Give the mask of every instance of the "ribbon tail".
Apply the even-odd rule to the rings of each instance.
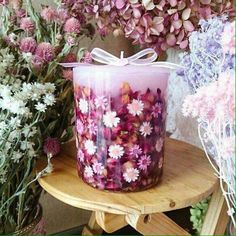
[[[60,63],[58,64],[66,68],[71,68],[76,67],[80,65],[81,65],[81,63],[77,63],[76,62],[72,63]]]
[[[151,66],[158,67],[166,68],[171,69],[175,69],[173,70],[178,69],[182,69],[180,68],[184,69],[185,67],[181,65],[169,62],[165,62],[165,61],[162,62],[158,61],[160,62],[155,62],[151,64]]]

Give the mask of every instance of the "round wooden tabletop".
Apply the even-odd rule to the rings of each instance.
[[[75,207],[96,211],[103,211],[116,214],[149,214],[159,212],[163,212],[183,208],[189,206],[198,202],[210,195],[217,186],[217,178],[214,174],[212,169],[203,151],[193,146],[186,143],[167,138],[166,142],[164,168],[162,180],[157,186],[145,191],[129,193],[117,193],[107,192],[95,189],[86,184],[78,177],[76,167],[76,154],[75,143],[71,142],[65,145],[61,154],[57,157],[53,158],[52,162],[54,166],[54,171],[47,176],[43,177],[39,180],[40,185],[50,194],[63,202]],[[42,161],[38,163],[38,170],[43,168],[46,162]]]

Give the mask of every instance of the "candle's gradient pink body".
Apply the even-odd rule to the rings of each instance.
[[[156,184],[160,178],[162,173],[164,154],[165,125],[166,115],[166,99],[167,85],[170,69],[150,66],[136,66],[132,65],[119,67],[120,66],[96,65],[81,65],[73,69],[76,123],[77,163],[78,171],[83,180],[90,185],[103,190],[120,191],[136,191],[148,188]]]

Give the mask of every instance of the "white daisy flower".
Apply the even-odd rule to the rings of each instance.
[[[94,173],[99,174],[101,175],[103,172],[103,171],[105,168],[101,163],[97,162],[95,162],[92,166]]]
[[[89,166],[85,166],[84,173],[85,177],[89,178],[92,177],[93,177],[94,174],[92,168]]]
[[[131,183],[129,182],[133,182],[137,180],[139,176],[139,170],[136,168],[130,167],[132,168],[127,168],[125,172],[124,171],[123,176],[126,182]]]
[[[95,104],[96,108],[100,108],[101,107],[104,111],[108,105],[108,99],[104,96],[97,96],[99,97],[95,98]]]
[[[153,128],[152,127],[150,124],[150,122],[143,122],[143,123],[140,128],[140,131],[143,136],[146,137],[146,136],[151,134]]]
[[[91,140],[86,140],[84,144],[86,150],[89,155],[91,155],[95,154],[97,147],[95,146],[93,141]]]
[[[79,102],[79,108],[83,114],[89,113],[88,112],[88,102],[84,99],[80,99]]]
[[[41,112],[45,112],[47,107],[46,104],[44,104],[39,102],[39,104],[38,102],[35,106],[36,110],[40,111]]]
[[[44,98],[44,102],[46,105],[51,106],[55,103],[55,96],[52,94],[46,94]]]
[[[132,103],[128,104],[127,107],[128,110],[130,114],[134,115],[132,116],[140,115],[142,113],[144,106],[143,102],[139,100],[134,99],[133,98]]]
[[[106,126],[110,128],[115,127],[117,126],[120,121],[120,118],[116,116],[118,114],[114,111],[108,111],[103,117],[103,121],[105,125]]]
[[[108,150],[109,152],[109,156],[115,159],[117,159],[121,158],[124,154],[124,148],[121,146],[116,144],[114,145],[110,145]]]

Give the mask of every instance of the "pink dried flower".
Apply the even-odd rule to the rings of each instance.
[[[69,19],[70,16],[67,9],[60,8],[57,10],[57,14],[59,21],[64,23],[65,21]]]
[[[20,28],[27,32],[31,32],[35,29],[35,25],[31,18],[29,17],[25,17],[21,19],[20,24]]]
[[[145,155],[141,156],[138,162],[138,167],[142,170],[146,171],[148,167],[151,163],[151,159],[149,155]]]
[[[76,128],[77,132],[81,135],[84,131],[84,126],[82,122],[80,121],[82,120],[77,119],[76,122]]]
[[[162,148],[163,148],[164,140],[161,138],[159,138],[156,143],[155,146],[155,148],[157,152],[161,152]]]
[[[57,18],[57,13],[55,9],[49,6],[48,6],[44,8],[43,9],[41,13],[42,18],[46,21],[48,22],[52,22],[56,20]]]
[[[141,153],[142,155],[142,150],[139,145],[135,144],[134,146],[129,149],[129,153],[130,155],[135,157],[138,158]]]
[[[86,51],[83,58],[82,59],[83,64],[84,63],[91,64],[93,60],[91,56],[91,53],[88,51]]]
[[[31,37],[25,37],[27,38],[23,38],[20,43],[20,47],[19,47],[21,51],[26,53],[31,52],[29,53],[34,53],[34,52],[36,48],[37,44],[35,39]]]
[[[26,15],[26,11],[24,9],[20,9],[16,11],[16,16],[19,18],[24,18]]]
[[[45,62],[49,62],[53,60],[54,56],[54,51],[53,47],[50,43],[44,42],[43,42],[39,44],[36,49],[36,53],[35,53],[38,57],[42,58]]]
[[[2,6],[7,5],[9,4],[9,0],[0,0],[0,5],[4,5]]]
[[[63,78],[69,81],[72,81],[73,79],[73,70],[71,69],[64,69],[62,70],[63,76]]]
[[[64,63],[70,63],[78,61],[77,60],[76,55],[74,53],[70,53],[66,55],[63,60]]]
[[[188,95],[184,101],[182,109],[184,116],[188,116],[197,117],[204,121],[211,122],[217,117],[223,120],[228,120],[233,123],[235,115],[235,95],[234,91],[235,85],[235,78],[234,80],[235,75],[233,70],[231,70],[220,74],[218,80],[209,84],[208,86],[204,86],[198,89],[196,93],[192,95]]]
[[[76,40],[75,37],[74,37],[70,35],[66,37],[66,41],[68,45],[73,46],[76,44]]]
[[[64,31],[67,33],[74,33],[79,34],[80,32],[81,25],[80,24],[79,20],[73,17],[71,18],[69,18],[65,23],[64,27]]]
[[[59,140],[56,138],[47,138],[44,143],[43,148],[44,153],[48,155],[55,156],[60,152],[61,148],[61,146]]]
[[[42,66],[44,62],[42,58],[36,55],[35,54],[32,58],[31,62],[34,68],[37,69],[41,69]]]
[[[103,172],[105,168],[102,164],[103,163],[95,162],[92,166],[94,173],[101,175]]]

